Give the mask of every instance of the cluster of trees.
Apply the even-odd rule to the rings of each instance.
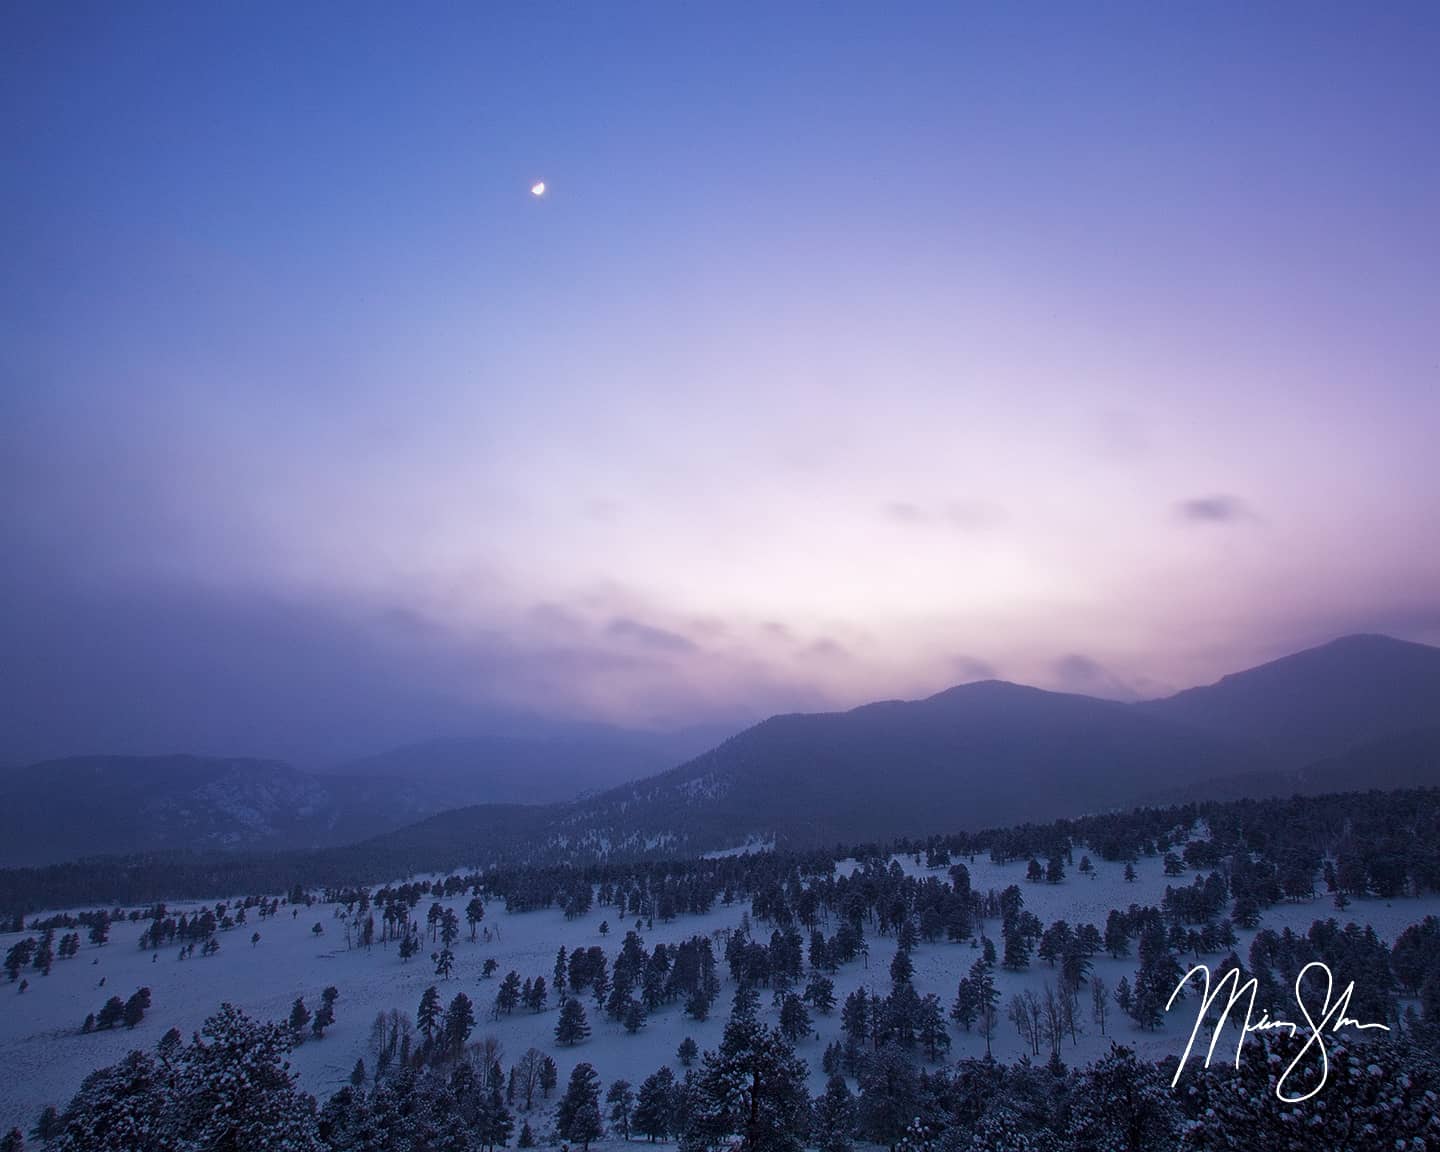
[[[297,997],[293,1003],[288,1019],[288,1024],[296,1044],[303,1042],[307,1032],[316,1039],[322,1039],[326,1029],[333,1025],[335,1018],[335,1004],[339,996],[338,989],[333,986],[327,986],[322,992],[320,1006],[312,1013],[305,1003],[303,997]]]
[[[110,997],[97,1013],[88,1013],[80,1029],[85,1033],[110,1030],[123,1024],[128,1029],[133,1029],[142,1021],[151,1004],[151,990],[147,987],[141,987],[127,999],[123,1000],[117,996]]]
[[[782,1032],[763,1024],[743,1000],[732,1014],[719,1045],[680,1077],[664,1065],[635,1088],[622,1078],[605,1086],[592,1063],[578,1063],[553,1108],[541,1113],[557,1087],[553,1061],[530,1048],[505,1077],[498,1047],[475,1047],[445,1064],[392,1062],[391,1070],[370,1080],[363,1068],[322,1106],[298,1090],[286,1059],[294,1037],[288,1027],[256,1023],[226,1004],[187,1046],[173,1029],[152,1052],[138,1051],[90,1075],[67,1107],[43,1112],[33,1134],[58,1152],[114,1152],[147,1149],[311,1152],[435,1148],[482,1152],[557,1138],[584,1149],[608,1133],[622,1139],[675,1140],[683,1152],[798,1152],[807,1145],[825,1152],[850,1152],[860,1140],[903,1152],[1089,1152],[1096,1149],[1208,1151],[1242,1146],[1285,1152],[1309,1152],[1319,1132],[1332,1147],[1357,1150],[1430,1147],[1440,1136],[1440,1063],[1408,1036],[1358,1045],[1332,1040],[1328,1067],[1309,1061],[1287,1085],[1293,1094],[1328,1076],[1324,1091],[1302,1104],[1285,1104],[1275,1096],[1276,1081],[1302,1041],[1279,1035],[1251,1036],[1238,1066],[1222,1075],[1185,1075],[1173,1092],[1174,1058],[1153,1066],[1120,1045],[1086,1068],[968,1059],[937,1069],[919,1065],[892,1039],[864,1053],[853,1090],[845,1075],[831,1075],[819,1097],[807,1095],[807,1069]],[[18,1130],[5,1138],[10,1149],[24,1144]],[[389,1021],[379,1029],[390,1044]]]
[[[27,967],[44,976],[49,975],[56,960],[72,958],[78,954],[80,946],[79,932],[68,932],[56,940],[54,928],[46,927],[39,937],[26,937],[12,944],[7,950],[4,962],[4,967],[8,981],[14,983],[21,980],[21,974]],[[29,985],[27,980],[22,985],[22,991]]]

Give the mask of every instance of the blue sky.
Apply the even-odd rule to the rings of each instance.
[[[662,725],[927,692],[983,674],[1120,697],[1163,693],[1346,630],[1440,639],[1437,475],[1440,149],[1440,11],[1432,5],[418,5],[19,4],[0,17],[0,526],[8,556],[0,638],[16,661],[0,759],[114,748],[324,756],[475,725],[497,708]]]

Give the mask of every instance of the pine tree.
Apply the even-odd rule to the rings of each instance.
[[[30,1133],[33,1137],[43,1143],[48,1144],[59,1136],[62,1129],[59,1111],[54,1105],[48,1105],[43,1109]]]
[[[462,1053],[475,1024],[474,1006],[469,997],[461,991],[455,995],[445,1013],[444,1026],[445,1046],[452,1058],[458,1058]]]
[[[507,1143],[514,1127],[513,1117],[503,1098],[497,1077],[494,1077],[484,1097],[483,1104],[479,1110],[474,1130],[476,1137],[488,1152]]]
[[[124,1020],[125,1004],[118,996],[111,996],[102,1007],[96,1019],[96,1028],[100,1030],[108,1030],[114,1028]]]
[[[599,1103],[599,1079],[592,1065],[582,1061],[573,1069],[566,1091],[557,1108],[556,1129],[562,1139],[581,1144],[587,1151],[590,1142],[600,1137],[603,1132]]]
[[[861,1091],[858,1106],[859,1129],[863,1135],[877,1143],[894,1146],[919,1108],[919,1087],[916,1072],[908,1056],[896,1045],[886,1045],[871,1055],[865,1062],[859,1079]]]
[[[573,996],[567,998],[562,1005],[558,1021],[555,1028],[555,1036],[558,1043],[568,1046],[572,1046],[588,1037],[590,1030],[583,1005],[579,999]]]
[[[303,1038],[304,1031],[311,1018],[311,1013],[304,1003],[303,998],[297,997],[293,1004],[289,1017],[289,1025],[293,1034],[298,1038]]]
[[[831,1075],[822,1094],[815,1099],[812,1112],[813,1118],[811,1136],[819,1152],[851,1152],[857,1120],[856,1102],[844,1078],[837,1075]]]
[[[631,1123],[636,1102],[636,1098],[630,1083],[622,1078],[612,1083],[606,1093],[605,1101],[609,1108],[608,1117],[615,1129],[619,1131],[623,1139],[628,1141],[630,1137]]]
[[[687,1036],[682,1041],[677,1051],[677,1056],[682,1066],[687,1068],[691,1066],[699,1055],[698,1046],[693,1038]]]
[[[433,985],[426,988],[421,998],[416,1018],[417,1026],[424,1037],[427,1045],[433,1042],[435,1031],[441,1020],[442,1004],[437,988]]]
[[[643,1081],[638,1093],[633,1118],[633,1127],[652,1142],[658,1139],[663,1139],[674,1132],[673,1125],[675,1098],[677,1088],[673,1072],[667,1067],[663,1067]]]
[[[938,997],[932,993],[924,996],[920,1002],[916,1023],[916,1035],[930,1062],[936,1062],[951,1046],[951,1040],[946,1027],[943,1007]]]
[[[808,1070],[803,1060],[798,1060],[785,1037],[748,1016],[728,1022],[719,1050],[705,1055],[681,1145],[683,1152],[714,1149],[738,1134],[743,1152],[800,1152],[802,1134],[810,1101],[805,1086]]]
[[[127,1029],[133,1029],[143,1020],[144,1016],[150,1005],[150,990],[146,988],[141,988],[128,999],[124,1006],[122,1019]]]
[[[502,981],[497,992],[493,1013],[494,1018],[498,1019],[502,1015],[511,1015],[520,1000],[522,991],[521,978],[518,972],[511,970]]]
[[[813,1030],[811,1019],[802,999],[792,993],[786,995],[782,1003],[779,1022],[781,1031],[788,1041],[792,1044],[810,1035]]]
[[[627,1033],[634,1035],[644,1026],[646,1017],[644,1006],[639,1000],[631,999],[626,1006],[623,1017],[623,1025]]]
[[[312,1033],[317,1039],[323,1037],[325,1030],[334,1023],[335,1015],[334,1007],[339,995],[338,989],[333,986],[327,986],[322,992],[322,999],[321,1006],[316,1010],[311,1027]]]

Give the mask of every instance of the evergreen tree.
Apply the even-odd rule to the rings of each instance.
[[[587,1150],[590,1142],[600,1137],[603,1132],[600,1110],[599,1079],[592,1065],[582,1061],[573,1069],[566,1091],[557,1108],[556,1129],[561,1138],[581,1145]],[[579,1003],[572,999],[566,1003]]]
[[[789,1042],[793,1044],[810,1035],[813,1030],[811,1019],[803,1001],[792,993],[786,995],[782,1003],[779,1022],[780,1030]]]
[[[834,982],[830,978],[814,974],[810,979],[803,994],[803,999],[822,1015],[827,1015],[833,1010],[835,1005]]]
[[[508,1015],[512,1014],[521,997],[521,978],[518,972],[511,970],[501,982],[495,999],[493,1015],[497,1020],[501,1015]]]
[[[800,1152],[810,1102],[805,1086],[808,1071],[804,1062],[796,1058],[787,1039],[748,1016],[728,1022],[719,1050],[706,1053],[681,1143],[682,1152],[697,1152],[718,1148],[737,1135],[742,1152]]]
[[[118,996],[111,996],[102,1007],[96,1019],[96,1028],[100,1030],[108,1030],[114,1028],[124,1020],[125,1004]]]
[[[455,994],[446,1011],[444,1021],[444,1032],[445,1048],[451,1057],[458,1059],[464,1051],[465,1045],[474,1027],[475,1019],[473,1002],[464,992]]]
[[[477,1114],[474,1129],[475,1136],[488,1152],[492,1152],[498,1146],[504,1146],[508,1141],[513,1130],[513,1117],[502,1095],[498,1076],[493,1076]]]
[[[813,1120],[811,1136],[819,1152],[851,1152],[857,1120],[856,1102],[844,1077],[831,1075],[822,1094],[815,1099],[812,1112]]]
[[[128,999],[124,1006],[122,1019],[127,1029],[133,1029],[141,1022],[150,1005],[150,990],[146,988],[141,988]]]
[[[572,996],[566,999],[561,1007],[559,1018],[554,1031],[557,1042],[563,1045],[572,1046],[588,1037],[590,1030],[582,1002],[577,998]]]
[[[338,998],[338,989],[333,986],[327,986],[322,992],[322,1001],[320,1007],[316,1010],[311,1026],[312,1033],[317,1039],[323,1037],[325,1030],[334,1023],[335,1015],[334,1006]]]
[[[643,1004],[639,1000],[631,999],[626,1007],[623,1018],[623,1025],[628,1034],[636,1034],[645,1024],[645,1012]]]
[[[630,1083],[622,1078],[612,1083],[606,1093],[605,1101],[609,1108],[608,1117],[615,1130],[619,1131],[623,1139],[628,1141],[630,1137],[631,1124],[636,1103],[635,1094]]]
[[[416,1018],[417,1026],[424,1037],[427,1045],[433,1042],[435,1032],[441,1020],[442,1004],[437,988],[433,985],[426,988],[421,998]]]
[[[919,1084],[915,1069],[906,1053],[894,1044],[881,1047],[864,1062],[859,1079],[861,1091],[858,1106],[859,1130],[863,1135],[877,1143],[894,1146],[919,1108]]]
[[[938,997],[933,994],[926,994],[920,1002],[916,1022],[916,1035],[930,1062],[936,1062],[951,1046],[951,1040],[946,1027],[943,1008]]]
[[[682,1066],[687,1068],[691,1066],[699,1054],[698,1046],[693,1038],[687,1036],[682,1041],[677,1051],[677,1056]]]
[[[54,1105],[48,1105],[43,1109],[30,1133],[33,1137],[43,1143],[48,1144],[59,1136],[62,1129],[59,1111]]]
[[[653,1142],[673,1134],[675,1130],[673,1125],[677,1087],[673,1072],[667,1067],[662,1067],[643,1081],[638,1093],[633,1118],[633,1124],[636,1130]]]

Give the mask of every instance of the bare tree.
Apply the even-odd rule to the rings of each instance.
[[[1098,1026],[1103,1037],[1106,1033],[1106,1024],[1108,1012],[1109,990],[1100,976],[1096,975],[1090,979],[1092,1007],[1092,1019]]]
[[[1065,986],[1060,993],[1062,1017],[1062,1021],[1065,1030],[1069,1033],[1073,1046],[1078,1045],[1078,1035],[1083,1031],[1079,1019],[1080,1013],[1078,991]]]
[[[1057,996],[1052,985],[1047,981],[1044,987],[1041,1003],[1041,1027],[1044,1039],[1049,1043],[1052,1055],[1058,1055],[1065,1030],[1062,1013],[1061,997]]]
[[[541,1091],[543,1075],[544,1054],[539,1050],[531,1046],[521,1057],[516,1065],[517,1090],[524,1101],[524,1109],[528,1111],[532,1108],[536,1094]]]
[[[986,1054],[988,1059],[991,1055],[991,1047],[998,1021],[998,1013],[993,1003],[981,1002],[977,1017],[977,1026],[978,1030],[986,1042],[987,1049]]]

